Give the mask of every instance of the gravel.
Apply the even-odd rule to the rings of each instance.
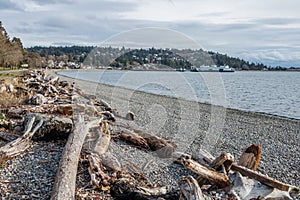
[[[246,112],[184,100],[172,98],[104,85],[62,77],[61,79],[71,81],[88,93],[93,94],[107,101],[118,111],[121,116],[125,116],[128,111],[135,113],[137,120],[131,122],[125,121],[121,122],[137,128],[155,133],[177,144],[177,151],[196,154],[199,148],[204,148],[208,150],[216,157],[223,152],[231,152],[237,160],[244,149],[254,143],[262,146],[262,159],[258,170],[263,173],[282,181],[300,187],[300,156],[299,152],[300,130],[300,120],[289,119],[258,113]],[[30,149],[4,164],[0,170],[0,194],[3,199],[49,199],[62,150],[63,150],[65,140],[61,142],[35,142]],[[110,146],[109,152],[118,158],[122,164],[133,165],[145,173],[150,183],[161,185],[167,185],[171,188],[177,186],[177,181],[184,175],[194,175],[179,165],[175,164],[170,160],[159,158],[155,152],[151,153],[143,151],[115,140]],[[78,186],[83,193],[87,191],[94,192],[88,185],[88,176],[84,164],[80,163],[79,167]],[[85,187],[86,191],[81,188]]]
[[[261,162],[258,171],[269,176],[279,180],[300,187],[300,147],[299,143],[300,139],[300,120],[295,119],[291,119],[260,113],[248,112],[225,108],[197,102],[189,101],[135,91],[124,88],[116,87],[63,77],[62,78],[71,81],[75,81],[76,85],[88,93],[93,94],[111,104],[113,108],[116,108],[120,115],[125,116],[128,111],[134,112],[137,116],[137,120],[128,124],[134,127],[155,133],[175,143],[178,151],[196,154],[199,148],[205,148],[215,156],[223,152],[228,152],[234,155],[237,161],[243,151],[252,144],[259,144],[262,148]],[[129,151],[123,150],[119,157],[121,159],[125,158],[136,165],[141,167],[150,160],[154,160],[145,171],[146,175],[149,171],[149,178],[161,183],[168,183],[171,179],[174,186],[180,176],[186,174],[181,171],[186,171],[179,166],[175,165],[170,161],[158,158],[155,154],[148,157],[149,153],[144,153],[132,147]]]
[[[54,181],[54,179],[62,151],[64,146],[64,142],[44,142],[34,142],[29,149],[18,156],[9,161],[5,162],[0,170],[0,197],[3,199],[49,199],[52,188]]]

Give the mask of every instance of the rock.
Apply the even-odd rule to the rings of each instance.
[[[41,94],[37,94],[33,96],[30,101],[32,103],[30,104],[39,105],[46,104],[48,101],[48,99]]]
[[[124,117],[128,120],[132,120],[131,121],[135,120],[135,114],[134,113],[129,111],[126,115],[126,117]]]
[[[6,92],[6,85],[5,87],[4,85],[0,87],[0,93]]]

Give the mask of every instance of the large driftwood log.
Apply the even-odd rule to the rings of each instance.
[[[232,183],[231,182],[227,175],[220,173],[217,172],[209,169],[195,161],[191,159],[189,159],[181,158],[181,163],[188,169],[192,171],[202,177],[217,184],[218,185],[223,188],[228,186]]]
[[[36,132],[42,125],[44,120],[40,119],[37,125],[33,128],[33,126],[36,120],[36,116],[34,114],[28,121],[26,125],[25,132],[23,135],[15,140],[8,143],[4,146],[0,148],[0,163],[10,159],[23,152],[30,147],[31,143],[31,140],[33,136]]]
[[[192,176],[187,176],[189,177],[182,177],[179,181],[178,183],[180,188],[180,195],[179,200],[189,200],[193,199],[194,200],[205,200],[205,199],[199,186],[197,182]]]
[[[88,132],[91,126],[98,122],[98,120],[92,121],[86,124],[83,118],[80,114],[78,117],[78,121],[75,125],[74,131],[70,134],[67,142],[63,151],[57,172],[52,192],[51,199],[74,199],[75,191],[75,186],[77,170],[78,163],[79,157],[83,143]]]

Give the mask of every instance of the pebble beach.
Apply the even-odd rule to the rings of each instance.
[[[137,119],[132,122],[122,122],[136,128],[154,133],[176,144],[178,151],[195,155],[200,148],[204,148],[216,157],[223,152],[231,153],[237,160],[245,148],[253,144],[259,144],[262,148],[261,162],[258,171],[283,182],[300,187],[300,151],[300,120],[290,119],[259,113],[241,111],[190,101],[162,96],[116,87],[86,81],[76,80],[66,77],[60,76],[61,80],[72,82],[86,93],[94,95],[108,102],[122,117],[129,111],[135,113]],[[5,167],[0,168],[0,191],[2,199],[49,199],[56,171],[63,146],[62,142],[54,143],[44,142],[46,143],[33,144],[32,148],[13,159],[5,163]],[[132,163],[145,173],[151,183],[174,186],[180,177],[189,173],[183,167],[173,164],[170,160],[158,157],[155,153],[151,154],[126,145],[112,143],[109,150],[114,156],[122,162]],[[116,131],[119,127],[113,127]],[[15,189],[22,187],[26,189]],[[33,158],[38,161],[33,162]]]

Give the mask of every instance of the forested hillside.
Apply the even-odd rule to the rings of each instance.
[[[94,67],[109,66],[117,68],[132,69],[139,66],[148,65],[146,64],[163,65],[173,68],[183,68],[190,69],[191,66],[212,65],[221,66],[226,65],[239,70],[262,70],[271,69],[271,68],[261,63],[257,63],[249,62],[239,58],[230,57],[230,56],[200,49],[199,50],[187,49],[159,49],[155,48],[143,49],[127,49],[123,48],[103,47],[82,46],[60,47],[35,47],[27,48],[28,51],[37,53],[48,61],[52,60],[57,63],[60,62],[68,63],[67,62],[84,63]]]

